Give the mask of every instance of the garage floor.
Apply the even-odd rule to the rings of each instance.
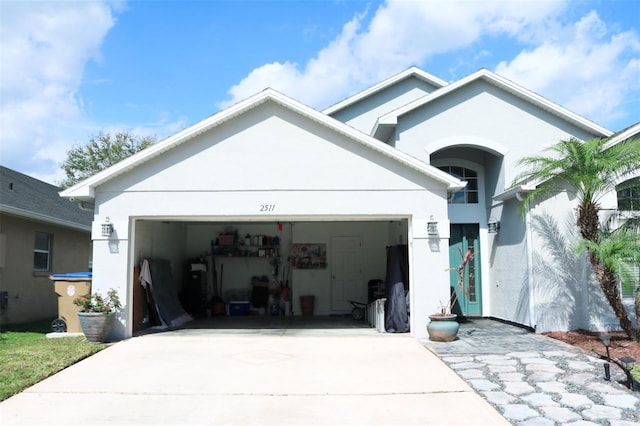
[[[362,320],[357,321],[350,316],[242,316],[225,316],[223,317],[215,317],[194,320],[184,325],[181,329],[206,329],[214,333],[227,334],[254,334],[277,335],[374,335],[379,333],[366,322]]]

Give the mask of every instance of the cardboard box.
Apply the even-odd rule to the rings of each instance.
[[[249,315],[250,311],[250,301],[229,301],[228,304],[228,312],[229,316],[238,316]]]

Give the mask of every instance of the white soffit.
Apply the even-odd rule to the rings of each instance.
[[[325,115],[331,115],[338,111],[343,109],[398,83],[399,82],[410,77],[415,77],[437,88],[443,87],[447,85],[447,82],[432,75],[414,66],[379,83],[341,101],[329,107],[322,111]]]
[[[469,84],[477,80],[481,79],[542,109],[589,132],[594,133],[602,137],[607,137],[612,136],[613,132],[559,105],[554,103],[543,97],[519,85],[486,69],[481,69],[475,73],[439,89],[391,112],[379,118],[371,134],[376,135],[381,128],[388,126],[393,126],[397,125],[398,117],[421,107]]]
[[[95,197],[95,188],[104,183],[199,135],[258,106],[267,101],[271,101],[323,125],[367,147],[383,154],[445,185],[448,191],[456,191],[461,189],[467,184],[423,162],[320,112],[269,88],[261,92],[207,118],[142,151],[137,153],[69,188],[59,193],[62,197],[79,200],[89,200]]]

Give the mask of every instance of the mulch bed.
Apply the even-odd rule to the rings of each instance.
[[[605,333],[580,330],[565,332],[551,332],[543,333],[543,335],[562,341],[566,343],[583,349],[589,352],[595,351],[602,355],[606,355],[606,350],[602,342],[598,337],[602,334],[609,334],[611,338],[610,354],[611,358],[616,359],[627,356],[634,358],[640,364],[640,343],[631,341],[624,332],[613,332]]]

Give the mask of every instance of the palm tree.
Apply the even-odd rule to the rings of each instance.
[[[529,201],[537,197],[551,195],[561,191],[567,187],[574,188],[578,203],[576,211],[576,223],[583,239],[587,241],[586,247],[594,273],[607,300],[619,321],[621,327],[633,340],[640,340],[640,331],[634,329],[624,306],[618,286],[619,272],[605,256],[599,255],[596,246],[601,242],[602,230],[599,214],[601,196],[616,190],[616,186],[640,168],[640,140],[626,140],[608,147],[608,139],[593,139],[583,142],[573,137],[559,142],[546,150],[544,155],[523,158],[518,164],[526,169],[515,178],[513,186],[529,183],[537,184],[535,189],[525,195],[522,205],[523,213]]]
[[[601,232],[601,236],[599,242],[583,240],[582,247],[587,249],[592,254],[612,273],[614,279],[618,279],[624,288],[635,288],[638,284],[638,277],[635,267],[640,264],[640,245],[637,225],[629,223],[622,227],[611,231],[607,225]],[[640,288],[637,288],[635,296],[635,303],[636,325],[635,336],[635,340],[640,341]]]

